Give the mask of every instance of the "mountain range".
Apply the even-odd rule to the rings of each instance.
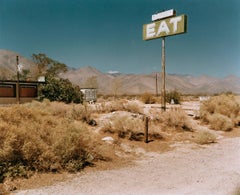
[[[161,74],[156,72],[148,74],[132,74],[110,73],[104,73],[91,66],[87,66],[77,69],[71,68],[69,67],[68,71],[60,75],[61,77],[69,79],[73,83],[83,88],[97,87],[99,93],[104,94],[141,94],[146,92],[153,93],[160,93],[161,85]],[[231,92],[235,93],[240,94],[240,77],[233,75],[228,76],[224,78],[218,78],[210,76],[205,75],[199,76],[185,75],[175,74],[166,74],[166,90],[169,91],[176,90],[184,94],[211,94],[225,92]],[[16,56],[18,56],[25,69],[29,69],[31,70],[34,66],[34,62],[26,58],[21,55],[11,51],[4,50],[0,50],[0,66],[1,78],[3,78],[3,74],[11,75],[16,73]]]

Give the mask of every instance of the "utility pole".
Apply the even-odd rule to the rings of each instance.
[[[19,105],[20,101],[20,90],[19,77],[20,77],[19,72],[19,60],[18,56],[16,56],[17,70],[17,79],[16,92],[17,102]]]
[[[161,97],[161,107],[163,111],[166,111],[166,98],[165,83],[165,37],[162,37],[162,79],[161,77],[162,81]]]

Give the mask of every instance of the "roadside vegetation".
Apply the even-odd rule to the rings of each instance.
[[[160,98],[148,93],[135,97],[130,96],[127,98],[109,97],[106,101],[103,97],[97,104],[93,105],[82,102],[82,96],[79,89],[71,84],[68,80],[61,79],[57,76],[59,72],[63,71],[65,66],[54,61],[50,61],[54,65],[40,71],[45,72],[48,76],[46,85],[40,89],[43,98],[41,102],[36,101],[19,105],[15,105],[7,107],[0,107],[0,184],[7,178],[25,177],[27,178],[36,172],[59,172],[63,171],[74,172],[82,170],[86,166],[92,165],[97,161],[102,160],[107,161],[116,157],[115,146],[123,141],[143,141],[146,122],[146,116],[149,120],[149,140],[173,141],[181,141],[185,139],[190,140],[198,144],[206,144],[215,143],[217,139],[215,134],[193,125],[192,120],[179,105],[173,106],[165,112],[158,108],[151,108],[152,105],[144,105],[149,104],[160,103]],[[211,128],[217,130],[229,131],[240,125],[240,99],[230,94],[226,95],[214,96],[206,101],[202,102],[200,109],[200,119]],[[170,103],[173,99],[175,104],[181,104],[181,94],[176,91],[167,93],[167,102]],[[114,140],[114,147],[101,139],[105,136],[112,136]],[[47,56],[35,56],[41,58]],[[96,128],[91,125],[97,126]]]
[[[216,135],[211,132],[207,130],[202,130],[198,131],[194,139],[194,141],[198,144],[202,144],[200,145],[207,144],[215,143],[217,139]]]
[[[108,134],[114,135],[117,139],[122,139],[134,141],[143,141],[144,137],[144,117],[142,105],[135,101],[120,100],[115,102],[105,103],[98,104],[101,107],[84,104],[68,104],[61,102],[51,102],[46,99],[41,102],[36,101],[19,105],[15,105],[7,107],[0,107],[0,182],[2,182],[7,178],[24,177],[28,178],[35,172],[58,172],[65,171],[74,172],[83,169],[85,166],[90,165],[99,160],[110,160],[113,156],[113,147],[110,147],[100,139]],[[188,121],[186,114],[181,110],[172,110],[165,113],[149,113],[152,117],[149,124],[150,129],[149,134],[149,139],[164,139],[164,132],[168,132],[172,129],[174,131],[191,131],[192,127]],[[111,113],[110,117],[101,124],[100,135],[92,130],[91,121],[95,121],[94,116]]]
[[[63,103],[44,101],[43,103],[37,102],[21,105],[17,105],[9,107],[0,107],[0,181],[3,182],[6,177],[10,178],[19,177],[29,177],[34,172],[58,172],[64,170],[72,172],[78,171],[97,160],[101,159],[104,160],[109,158],[101,154],[101,145],[104,143],[99,143],[96,134],[90,132],[87,124],[88,116],[86,109],[83,105],[67,105]]]
[[[231,94],[224,94],[220,95],[211,97],[209,100],[203,102],[200,108],[200,117],[202,121],[210,125],[210,129],[211,128],[215,130],[229,131],[236,127],[240,125],[240,102],[239,97],[235,96]]]

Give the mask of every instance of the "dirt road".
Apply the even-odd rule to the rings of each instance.
[[[225,194],[240,194],[240,137],[236,138],[227,138],[219,140],[218,143],[209,145],[200,148],[190,144],[181,144],[172,151],[161,154],[155,153],[148,153],[138,161],[134,166],[113,170],[91,172],[84,174],[78,174],[75,178],[65,182],[58,183],[52,186],[17,192],[17,194],[76,194],[162,194]]]

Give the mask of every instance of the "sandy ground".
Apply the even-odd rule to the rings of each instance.
[[[192,144],[183,143],[178,145],[174,150],[160,154],[161,153],[148,152],[144,153],[140,159],[138,159],[134,165],[119,169],[79,173],[73,178],[63,182],[57,183],[51,186],[43,187],[36,189],[15,192],[15,194],[63,194],[165,194],[219,194],[240,194],[240,136],[233,138],[221,138],[217,143],[204,146],[199,146]]]

